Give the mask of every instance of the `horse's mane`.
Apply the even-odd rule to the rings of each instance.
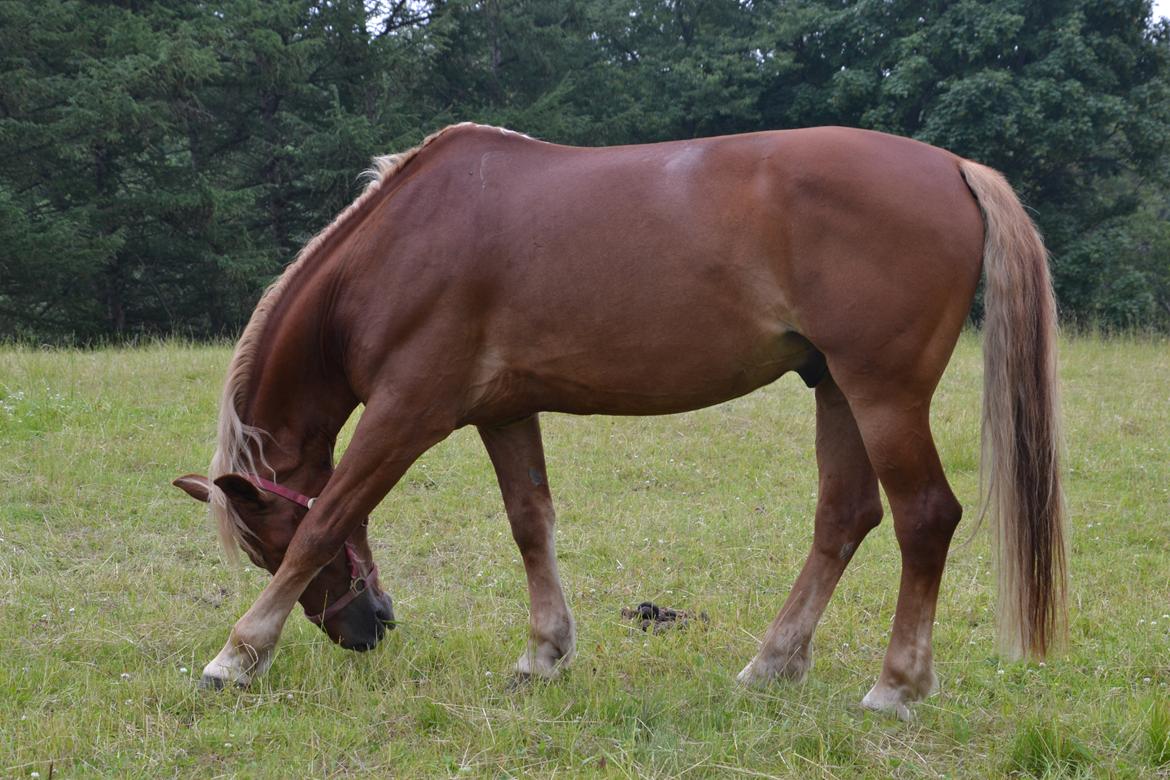
[[[238,342],[230,364],[220,403],[216,450],[209,466],[209,506],[221,544],[230,560],[235,560],[238,547],[255,556],[256,550],[249,541],[252,533],[220,489],[213,484],[216,478],[232,472],[257,474],[257,464],[268,472],[272,471],[263,457],[263,431],[241,420],[240,410],[246,401],[252,375],[270,314],[304,268],[310,264],[337,233],[352,219],[358,216],[389,180],[428,145],[452,129],[473,123],[462,123],[448,126],[428,136],[418,145],[400,153],[375,157],[370,168],[362,175],[370,180],[364,191],[325,228],[309,241],[280,275],[264,292]]]

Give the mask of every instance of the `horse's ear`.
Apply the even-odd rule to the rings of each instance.
[[[236,505],[264,505],[265,501],[254,484],[244,476],[234,473],[229,473],[216,478],[213,483],[224,492],[232,503]]]
[[[181,489],[193,498],[202,502],[209,502],[210,485],[208,479],[203,476],[195,474],[188,474],[175,479],[172,484]]]

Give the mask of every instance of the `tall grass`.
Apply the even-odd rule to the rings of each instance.
[[[544,422],[562,573],[579,626],[579,658],[563,680],[513,689],[506,674],[523,645],[527,612],[524,579],[489,464],[473,431],[460,431],[417,463],[373,517],[375,552],[403,624],[372,654],[347,654],[297,614],[289,622],[272,671],[249,691],[199,692],[194,680],[266,581],[258,570],[225,567],[201,507],[168,484],[178,474],[205,469],[228,348],[165,343],[90,351],[0,348],[0,776],[458,776],[988,777],[1006,774],[1145,777],[1168,773],[1170,691],[1170,344],[1159,339],[1076,337],[1062,344],[1072,545],[1072,609],[1069,650],[1043,665],[1005,665],[994,655],[990,558],[985,534],[952,552],[940,601],[935,652],[942,689],[906,725],[862,712],[856,705],[879,670],[896,598],[898,555],[888,521],[868,538],[847,573],[817,635],[814,667],[806,684],[745,691],[732,682],[782,601],[810,543],[815,491],[812,396],[793,376],[733,403],[683,416],[639,419],[547,417]],[[973,518],[978,491],[979,351],[976,339],[965,336],[937,396],[932,415],[939,448],[957,493]],[[684,630],[645,635],[620,618],[619,609],[646,600],[709,614]]]

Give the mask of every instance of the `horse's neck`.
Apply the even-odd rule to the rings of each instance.
[[[267,326],[253,370],[253,385],[245,421],[264,431],[272,451],[264,453],[276,471],[292,472],[306,466],[331,466],[332,448],[337,435],[358,402],[346,381],[340,358],[327,335],[329,331],[325,313],[309,290],[292,293],[293,299],[277,310]]]

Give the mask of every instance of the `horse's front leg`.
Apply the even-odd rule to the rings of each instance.
[[[412,413],[400,403],[384,404],[369,402],[351,442],[326,487],[298,527],[272,580],[254,603],[235,624],[223,649],[203,670],[202,685],[217,688],[229,683],[245,686],[267,669],[286,620],[304,590],[323,567],[336,557],[347,539],[421,454],[448,435],[454,426]]]
[[[575,627],[572,615],[566,603],[557,570],[554,534],[555,516],[548,484],[538,418],[534,416],[503,427],[479,427],[480,434],[496,471],[513,536],[519,548],[526,571],[530,601],[530,634],[526,650],[516,663],[516,671],[524,676],[554,677],[571,659],[575,649]]]
[[[267,670],[271,663],[276,644],[288,615],[313,576],[294,576],[289,567],[283,564],[275,576],[250,608],[235,624],[223,649],[204,668],[200,683],[202,687],[219,688],[229,684],[245,687]]]

